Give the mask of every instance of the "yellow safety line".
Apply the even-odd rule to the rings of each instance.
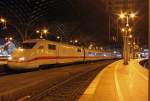
[[[96,84],[94,87],[95,88],[94,91],[92,91],[93,93],[91,95],[93,95],[95,92],[100,80],[99,78],[101,78],[102,75],[104,74],[105,71],[107,70],[113,63],[108,65],[109,65],[102,70],[101,72],[99,72],[99,73],[91,83],[85,91],[83,95],[88,94],[89,90],[91,87],[93,88],[92,84],[93,85],[93,81],[95,81],[96,80],[97,82],[95,82]],[[96,79],[97,79],[97,80]]]

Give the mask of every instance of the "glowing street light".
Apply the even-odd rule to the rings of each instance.
[[[36,30],[36,33],[40,33],[40,31],[38,30]]]
[[[3,24],[4,23],[7,21],[3,18],[1,18],[0,20]]]
[[[128,31],[131,32],[133,30],[130,28],[128,28]]]
[[[6,25],[6,19],[2,18],[0,18],[0,23],[4,24],[4,27],[2,28],[6,29],[7,28]]]
[[[42,33],[40,30],[36,30],[36,33],[39,34],[40,32],[40,38],[43,38]]]
[[[121,31],[124,32],[125,32],[125,28],[122,28]]]
[[[43,29],[43,33],[46,34],[48,33],[48,30],[47,29]]]
[[[36,30],[36,34],[37,32],[39,34],[40,32],[40,38],[43,38],[43,34],[47,35],[46,34],[48,33],[48,29],[43,29],[41,30]]]
[[[123,48],[124,60],[124,64],[127,65],[128,64],[129,56],[128,56],[130,52],[128,51],[130,51],[128,47],[129,45],[128,41],[129,37],[132,37],[128,35],[132,30],[129,25],[129,19],[132,18],[132,20],[135,16],[135,13],[125,13],[121,12],[119,15],[120,20],[121,19],[125,19],[126,23],[125,24],[125,28],[122,28],[121,30],[123,33],[123,46],[124,44]]]
[[[131,13],[130,16],[131,18],[135,18],[136,14],[135,13]]]
[[[135,18],[136,14],[137,13],[125,13],[121,12],[119,15],[119,18],[122,19],[126,19],[126,27],[129,27],[129,19],[132,18],[132,19]]]
[[[130,34],[129,37],[130,38],[134,37]]]
[[[130,41],[129,43],[128,41],[128,45],[131,45]]]
[[[12,41],[14,39],[11,37],[8,39]]]
[[[60,36],[57,36],[57,39],[60,39]]]
[[[121,28],[122,33],[123,32],[128,31],[126,32],[131,32],[132,30],[132,28],[128,27],[130,28]]]
[[[123,13],[119,14],[119,18],[122,19],[126,18],[125,17],[125,15],[126,14]]]
[[[121,12],[119,15],[119,18],[121,19],[128,18],[126,17],[131,18],[135,18],[136,17],[136,13],[125,13]]]
[[[72,39],[71,41],[70,39],[70,43],[73,43]]]
[[[99,48],[102,50],[103,50],[103,47]]]
[[[78,40],[73,41],[76,43],[78,43]]]

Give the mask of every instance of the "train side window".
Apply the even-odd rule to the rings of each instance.
[[[81,52],[81,48],[80,50],[78,47],[77,52]]]
[[[56,50],[56,45],[48,44],[48,49],[51,50]]]
[[[22,48],[25,49],[32,49],[35,45],[37,43],[22,43]]]

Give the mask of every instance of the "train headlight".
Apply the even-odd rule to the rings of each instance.
[[[12,59],[11,55],[9,58],[8,56],[8,60],[12,60]]]
[[[21,57],[20,56],[19,61],[25,61],[25,57]]]

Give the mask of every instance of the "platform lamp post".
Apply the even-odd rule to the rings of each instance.
[[[47,39],[47,37],[48,29],[44,29],[40,30],[36,30],[36,33],[39,34],[40,34],[40,38],[43,39],[43,35],[45,35]]]
[[[61,37],[59,36],[55,37],[57,38],[57,40],[61,41]]]
[[[129,56],[129,45],[128,41],[129,43],[128,38],[129,40],[128,36],[129,38],[128,34],[131,30],[131,28],[125,27],[126,28],[122,28],[121,30],[123,33],[123,52],[124,60],[124,64],[127,65],[128,64]]]
[[[4,25],[3,28],[4,29],[8,28],[6,26],[6,19],[2,18],[0,18],[0,23],[2,23]]]
[[[77,46],[77,42],[78,44],[79,42],[76,38],[74,41],[74,45],[75,43]]]
[[[135,56],[135,45],[136,47],[135,37],[133,40],[133,59],[137,58]]]
[[[36,30],[36,33],[39,34],[40,32],[40,39],[42,35],[41,34],[40,30]]]
[[[130,46],[130,54],[132,55],[129,57],[133,59],[133,49],[134,51],[133,47],[134,49],[133,44],[133,38],[132,34],[129,35],[130,43],[131,43]]]
[[[42,32],[45,36],[47,39],[48,29],[44,28],[42,31]]]
[[[59,35],[60,36],[56,36],[57,39],[60,43],[63,42],[63,36]],[[70,41],[70,43],[71,43],[71,42]]]
[[[132,33],[132,28],[129,28],[128,31],[128,38],[127,36],[128,42],[128,49],[127,47],[128,51],[127,50],[128,54],[128,60],[129,62],[132,57],[132,53],[131,55],[132,51],[132,36],[131,31]]]
[[[125,19],[125,27],[120,30],[123,32],[123,49],[124,63],[126,66],[128,64],[129,56],[129,47],[128,42],[129,38],[129,34],[132,30],[130,27],[129,23],[129,19],[132,18],[136,17],[135,16],[135,14],[133,13],[121,13],[120,15],[119,13],[119,18],[123,20]]]

